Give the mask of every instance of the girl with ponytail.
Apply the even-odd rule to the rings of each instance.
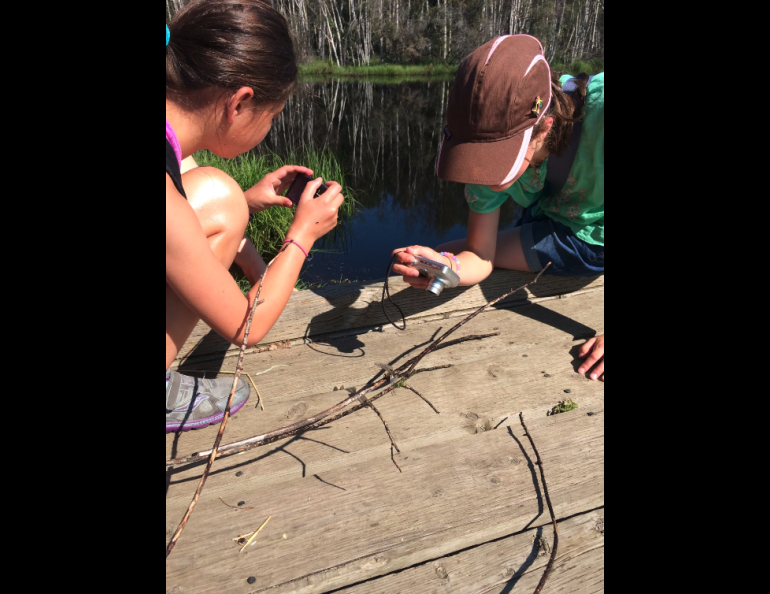
[[[469,210],[468,237],[433,249],[417,245],[401,249],[393,269],[415,288],[427,288],[427,280],[409,265],[418,255],[451,265],[460,276],[460,285],[473,285],[488,277],[493,268],[538,272],[551,262],[546,274],[573,277],[595,276],[604,272],[604,75],[553,78],[539,41],[529,35],[507,35],[493,39],[469,55],[459,67],[449,97],[447,120],[437,164],[439,178],[464,184]],[[590,378],[604,380],[604,335],[588,340],[579,353],[585,360],[578,372],[590,372]],[[525,209],[515,228],[498,233],[500,207],[509,197]]]
[[[287,165],[268,175],[245,193],[231,177],[216,168],[196,167],[191,155],[203,148],[228,159],[249,151],[262,141],[294,88],[297,72],[294,50],[286,20],[267,3],[259,0],[192,0],[167,24],[166,47],[166,432],[201,427],[222,420],[233,380],[200,380],[168,369],[199,320],[203,320],[221,336],[239,346],[243,339],[244,328],[265,264],[244,233],[250,214],[269,208],[293,207],[291,201],[281,196],[298,173],[314,174],[309,168]],[[337,225],[337,211],[344,200],[339,183],[327,181],[328,190],[316,199],[312,198],[323,182],[320,178],[308,183],[298,205],[286,240],[292,243],[277,258],[265,280],[260,299],[264,300],[251,326],[248,345],[256,344],[265,336],[285,307],[304,261],[314,242]],[[253,288],[245,297],[228,271],[233,261],[242,268]],[[249,395],[248,384],[241,379],[230,412],[241,409]]]

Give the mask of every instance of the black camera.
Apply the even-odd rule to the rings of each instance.
[[[295,206],[297,206],[299,201],[306,186],[310,182],[314,179],[302,173],[297,173],[286,195],[286,197],[292,201]],[[323,194],[329,188],[323,183],[318,189],[314,195],[314,199]]]

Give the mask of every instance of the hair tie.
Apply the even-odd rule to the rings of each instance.
[[[170,38],[170,32],[167,24],[166,27],[166,46],[168,46]]]

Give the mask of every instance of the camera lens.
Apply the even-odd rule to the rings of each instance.
[[[427,290],[437,296],[439,296],[443,290],[444,286],[440,279],[432,279],[427,288]]]

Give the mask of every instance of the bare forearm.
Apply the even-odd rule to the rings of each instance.
[[[253,320],[248,342],[248,347],[257,344],[265,337],[282,313],[292,293],[305,259],[303,252],[297,246],[288,245],[285,251],[279,254],[267,272],[262,288],[259,299],[264,301],[258,308]],[[253,303],[261,281],[256,280],[248,294],[249,308]],[[240,345],[243,335],[243,328],[239,328],[238,336],[233,342]],[[304,243],[297,239],[304,249],[309,249],[312,245],[307,238]]]
[[[491,273],[493,269],[493,263],[480,257],[474,252],[468,250],[456,255],[460,263],[459,272],[461,286],[471,286],[477,284],[487,278]]]

